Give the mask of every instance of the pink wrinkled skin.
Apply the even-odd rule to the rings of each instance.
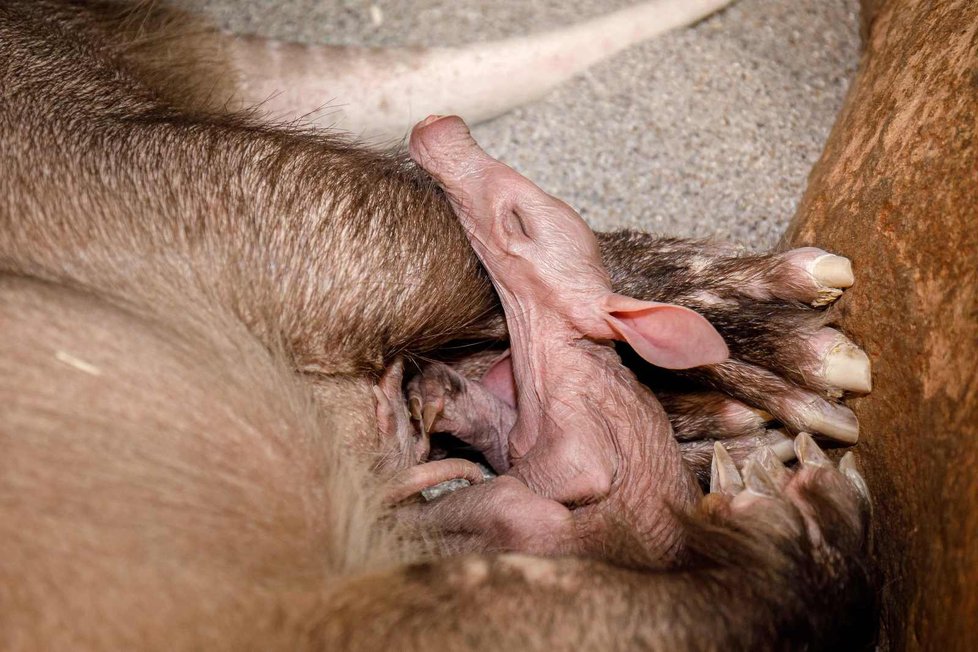
[[[596,553],[638,542],[645,558],[669,563],[683,545],[673,510],[684,511],[702,494],[684,466],[668,420],[657,400],[622,364],[610,341],[625,340],[650,363],[674,369],[720,362],[729,355],[725,344],[710,324],[693,311],[675,306],[645,302],[613,294],[591,228],[566,204],[550,196],[522,176],[482,152],[459,117],[431,118],[415,127],[410,140],[410,156],[441,184],[500,295],[510,334],[518,416],[509,438],[509,471],[498,479],[455,492],[428,505],[408,507],[412,518],[437,522],[464,549],[514,549],[547,554]]]

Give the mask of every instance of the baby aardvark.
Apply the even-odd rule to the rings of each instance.
[[[672,564],[683,548],[679,514],[690,511],[702,495],[693,473],[685,465],[664,410],[650,391],[623,365],[612,341],[625,341],[649,363],[674,370],[723,362],[729,349],[713,327],[696,312],[680,306],[637,300],[614,293],[593,232],[571,208],[481,151],[460,119],[433,116],[415,127],[410,144],[411,157],[436,178],[448,194],[473,247],[488,272],[501,299],[510,335],[510,364],[515,387],[516,416],[503,424],[483,423],[483,444],[500,459],[493,465],[506,472],[504,476],[426,504],[401,507],[401,516],[443,528],[462,549],[513,549],[545,554],[625,555],[623,561]],[[407,469],[395,477],[393,498],[402,498],[436,482],[462,476],[478,484],[481,474],[472,462],[447,458]],[[753,472],[770,479],[759,466],[762,459],[775,476],[784,471],[773,455],[759,450]],[[721,448],[714,475],[730,477],[728,460]],[[513,411],[501,396],[498,411]],[[621,546],[623,534],[631,545]]]

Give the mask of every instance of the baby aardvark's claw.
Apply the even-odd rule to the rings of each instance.
[[[515,409],[481,383],[468,379],[444,363],[428,363],[422,368],[421,372],[409,381],[407,387],[408,400],[413,416],[424,434],[448,433],[480,452],[495,472],[502,473],[509,469],[508,448],[508,434],[516,419]]]
[[[410,423],[408,412],[405,408],[402,394],[403,361],[398,357],[386,370],[373,390],[376,403],[376,412],[380,441],[374,466],[376,471],[385,475],[413,466],[423,460],[428,454],[428,437],[418,437]]]
[[[420,424],[422,433],[426,435],[430,433],[437,417],[442,413],[442,406],[438,405],[435,403],[428,403],[423,406]]]
[[[422,418],[422,402],[420,398],[416,397],[411,397],[409,401],[409,409],[412,419],[419,422]]]

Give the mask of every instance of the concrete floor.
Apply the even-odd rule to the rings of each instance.
[[[627,51],[561,88],[542,101],[475,128],[475,135],[484,147],[578,209],[597,228],[636,227],[676,236],[719,237],[762,248],[774,245],[790,219],[841,103],[858,58],[858,0],[741,0],[726,11],[695,26]],[[581,0],[572,4],[559,0],[415,0],[184,0],[185,5],[205,10],[227,29],[308,42],[381,45],[446,45],[520,34],[564,24],[629,4],[631,0]]]

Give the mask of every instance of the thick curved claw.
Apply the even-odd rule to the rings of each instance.
[[[718,493],[733,496],[743,490],[744,484],[740,473],[734,461],[720,442],[714,442],[714,455],[711,470],[710,493]]]

